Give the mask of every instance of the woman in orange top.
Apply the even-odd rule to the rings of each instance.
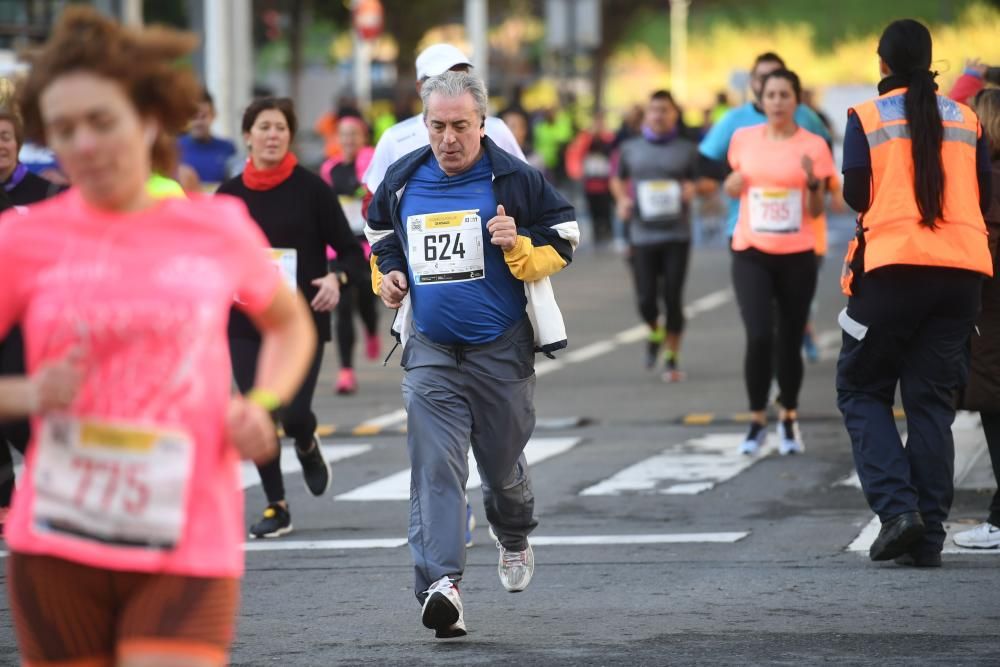
[[[940,567],[946,520],[953,497],[954,446],[950,428],[955,416],[955,392],[967,379],[970,339],[979,307],[982,279],[993,271],[983,214],[990,202],[990,165],[988,149],[975,114],[966,106],[935,93],[930,32],[921,24],[909,19],[894,22],[885,29],[878,46],[882,78],[879,97],[849,110],[843,161],[846,202],[859,213],[857,237],[849,249],[842,285],[850,300],[838,319],[844,332],[837,372],[838,403],[851,439],[856,466],[867,501],[883,523],[868,553],[876,561],[896,559],[900,565]],[[891,410],[898,382],[907,420],[907,442],[904,448]]]
[[[768,392],[775,369],[780,390],[779,451],[785,455],[804,451],[797,423],[798,397],[804,373],[800,348],[816,284],[816,238],[812,219],[822,213],[824,202],[824,182],[834,171],[832,156],[824,139],[798,126],[793,118],[802,92],[797,74],[781,68],[767,75],[762,85],[762,101],[767,123],[739,130],[732,137],[728,157],[733,170],[723,185],[729,196],[741,199],[739,217],[732,241],[733,257],[732,270],[734,287],[746,331],[745,380],[753,417],[749,431],[739,450],[752,456],[763,446],[766,435]]]

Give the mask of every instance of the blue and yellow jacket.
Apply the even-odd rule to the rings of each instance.
[[[548,278],[569,264],[580,238],[574,208],[545,179],[541,172],[502,150],[487,136],[481,140],[493,167],[493,189],[496,200],[504,205],[506,213],[518,223],[518,238],[514,248],[504,252],[505,261],[513,276],[525,283],[528,315],[534,328],[537,348],[547,354],[567,346],[565,328]],[[390,167],[369,204],[366,234],[372,248],[372,287],[377,294],[380,290],[381,276],[394,270],[407,273],[407,261],[403,241],[405,234],[400,214],[400,201],[408,180],[432,151],[431,146],[425,146],[406,155]],[[393,329],[405,344],[411,330],[411,316],[408,296],[397,316]]]

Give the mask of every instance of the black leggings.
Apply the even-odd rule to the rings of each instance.
[[[680,334],[684,328],[683,299],[683,288],[686,277],[690,247],[690,241],[672,241],[651,245],[633,246],[632,264],[640,316],[652,329],[656,329],[659,317],[658,298],[662,292],[666,313],[666,329],[669,333]]]
[[[988,521],[995,526],[1000,526],[1000,412],[981,412],[980,415],[995,478],[998,488],[992,499]]]
[[[30,438],[30,428],[28,420],[19,420],[10,422],[0,423],[0,508],[9,507],[15,486],[14,465],[10,447],[16,448],[23,456]],[[25,371],[23,339],[19,328],[15,326],[4,340],[0,341],[0,375],[23,375]]]
[[[341,367],[346,368],[353,368],[353,351],[356,340],[354,321],[354,312],[358,313],[368,335],[374,335],[377,330],[377,318],[376,297],[369,284],[355,285],[349,284],[341,290],[341,298],[337,308],[336,335]]]
[[[312,445],[312,440],[317,427],[317,419],[311,408],[314,393],[322,363],[324,345],[321,340],[317,345],[315,355],[306,377],[290,404],[283,409],[281,422],[287,436],[293,439],[296,447],[301,451],[307,451]],[[252,388],[255,380],[258,358],[262,343],[260,339],[240,338],[229,338],[231,358],[234,378],[240,391],[244,394]],[[273,460],[263,465],[257,466],[265,493],[270,504],[286,499],[280,463],[280,447],[279,453]]]
[[[800,348],[817,280],[816,256],[812,251],[783,255],[768,254],[753,249],[733,253],[732,272],[733,284],[746,332],[747,339],[744,366],[745,380],[751,411],[762,411],[766,409],[769,389],[776,361],[781,406],[789,410],[797,409],[804,370]],[[777,318],[777,340],[775,340],[775,318]]]

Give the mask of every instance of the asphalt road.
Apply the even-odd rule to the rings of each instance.
[[[670,386],[642,368],[643,348],[626,265],[618,254],[587,251],[554,283],[569,329],[571,347],[555,363],[540,358],[536,405],[540,423],[529,449],[540,525],[535,534],[536,574],[528,590],[515,595],[503,592],[496,575],[497,552],[483,527],[477,528],[462,587],[469,636],[458,640],[438,641],[420,623],[406,546],[405,436],[400,434],[399,351],[386,368],[379,362],[359,361],[359,394],[337,398],[329,387],[337,366],[330,347],[316,405],[321,422],[337,430],[323,440],[329,457],[335,458],[333,487],[327,496],[313,500],[300,484],[294,456],[287,456],[290,501],[296,530],[283,539],[253,544],[247,563],[238,633],[231,657],[234,665],[489,664],[501,663],[587,665],[763,664],[1000,665],[1000,552],[946,553],[942,570],[921,571],[867,561],[862,533],[873,518],[859,490],[851,484],[851,449],[834,404],[833,373],[838,341],[835,316],[844,303],[835,284],[840,262],[827,261],[820,284],[816,324],[825,359],[808,366],[801,407],[805,455],[780,458],[775,452],[748,461],[734,454],[746,405],[742,379],[743,332],[730,287],[728,251],[713,246],[695,251],[686,293],[691,315],[682,361],[690,379]],[[989,484],[974,422],[961,431],[964,486]],[[989,497],[983,490],[959,489],[952,519],[970,524],[982,520]],[[0,665],[16,663],[9,611],[0,607]],[[266,502],[251,473],[247,478],[247,522],[254,520]],[[835,228],[833,258],[839,257],[845,226]],[[482,520],[481,493],[471,488],[469,498]]]

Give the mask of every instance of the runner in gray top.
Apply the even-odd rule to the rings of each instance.
[[[669,92],[661,90],[652,95],[646,111],[641,135],[622,143],[617,172],[611,183],[619,217],[626,222],[639,311],[642,318],[650,327],[646,359],[647,369],[655,368],[660,349],[664,344],[665,382],[675,382],[683,379],[684,375],[677,367],[684,322],[682,295],[687,269],[691,235],[690,204],[696,194],[695,171],[698,160],[697,144],[680,135],[680,110]],[[666,327],[660,324],[658,302],[661,298],[665,301]]]

